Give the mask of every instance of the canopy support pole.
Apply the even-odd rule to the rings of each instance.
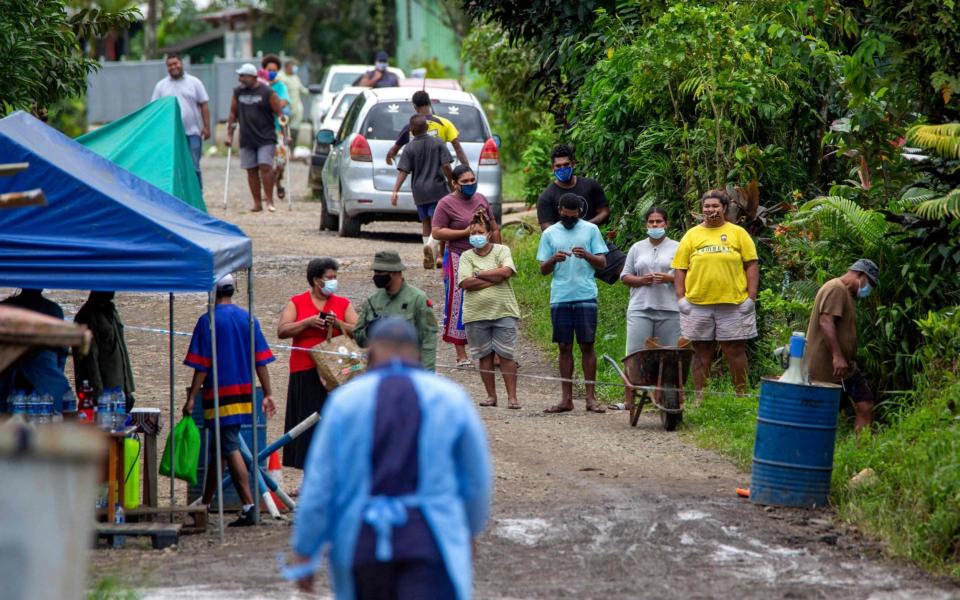
[[[256,360],[256,346],[255,327],[253,270],[251,265],[247,270],[249,327],[250,363],[251,400],[253,416],[252,450],[253,460],[252,466],[253,480],[252,496],[254,500],[254,520],[258,525],[260,522],[260,500],[259,485],[260,481],[259,470],[258,449],[259,415],[261,411],[258,406],[256,389],[257,385]]]
[[[170,431],[171,466],[170,481],[170,523],[174,523],[174,509],[176,505],[175,490],[175,479],[176,451],[175,428],[175,361],[174,293],[170,292],[169,297],[169,392],[169,397],[170,419],[169,423]]]
[[[212,371],[212,384],[214,407],[214,421],[216,457],[218,520],[219,538],[222,544],[224,541],[224,519],[223,496],[223,460],[221,444],[220,409],[218,371],[216,326],[215,321],[215,304],[214,291],[209,291],[208,296],[208,310],[211,339]]]

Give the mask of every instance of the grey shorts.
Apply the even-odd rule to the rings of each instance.
[[[648,338],[655,337],[661,346],[676,346],[681,333],[680,328],[679,313],[675,311],[651,310],[635,310],[627,312],[627,329],[626,356],[643,349]]]
[[[680,323],[683,337],[691,341],[735,341],[751,339],[757,337],[756,314],[754,302],[748,300],[741,304],[723,304],[701,305],[693,304],[683,299],[680,303]]]
[[[256,148],[250,148],[240,147],[240,165],[242,169],[251,169],[255,168],[259,165],[265,165],[272,166],[274,161],[275,145],[267,145]]]
[[[464,324],[468,344],[475,359],[479,360],[493,352],[504,359],[513,360],[515,356],[517,339],[517,326],[518,320],[514,317],[503,317],[499,319],[475,321]]]
[[[240,432],[241,428],[239,425],[227,426],[221,425],[220,432],[221,457],[226,458],[229,454],[241,450]],[[213,425],[209,427],[210,442],[209,447],[211,461],[215,461],[216,457],[215,452],[215,430]]]

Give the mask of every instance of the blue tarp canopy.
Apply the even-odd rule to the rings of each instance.
[[[0,163],[28,162],[31,167],[13,176],[0,178],[0,193],[41,187],[49,204],[0,211],[0,286],[23,288],[173,292],[210,291],[219,277],[252,265],[252,242],[239,228],[200,212],[111,162],[26,113],[18,112],[0,120]]]

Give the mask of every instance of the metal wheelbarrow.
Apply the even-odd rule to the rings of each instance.
[[[603,357],[615,368],[625,384],[625,407],[629,413],[630,426],[636,426],[644,403],[650,403],[660,411],[661,423],[665,431],[674,431],[682,420],[685,382],[693,359],[694,351],[689,347],[658,347],[640,350],[627,356],[623,360],[623,369],[609,354]],[[639,399],[636,398],[637,392],[641,393]]]

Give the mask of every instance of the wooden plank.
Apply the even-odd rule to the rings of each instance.
[[[142,476],[143,480],[142,484],[144,504],[149,507],[158,507],[158,478],[157,437],[156,433],[150,434],[149,433],[144,435],[144,459]]]
[[[41,189],[28,190],[28,191],[4,193],[0,193],[0,209],[25,207],[30,206],[43,206],[47,204],[46,199]]]
[[[182,523],[182,533],[200,533],[206,531],[208,524],[208,512],[206,506],[180,506],[172,508],[168,507],[150,507],[142,506],[134,509],[125,510],[125,516],[127,520],[142,523],[153,521],[158,517],[168,517],[172,514],[181,515],[185,520],[187,516],[193,517],[193,523]],[[96,513],[98,520],[106,517],[107,509],[98,509]],[[161,522],[170,522],[168,518]]]
[[[20,172],[27,169],[29,167],[29,163],[25,162],[19,162],[17,163],[6,163],[0,164],[0,177],[5,176],[9,176]]]
[[[148,522],[144,523],[123,523],[119,524],[109,523],[96,523],[96,530],[98,535],[114,534],[133,535],[146,535],[159,532],[178,533],[182,528],[182,524],[173,524],[158,522]]]

